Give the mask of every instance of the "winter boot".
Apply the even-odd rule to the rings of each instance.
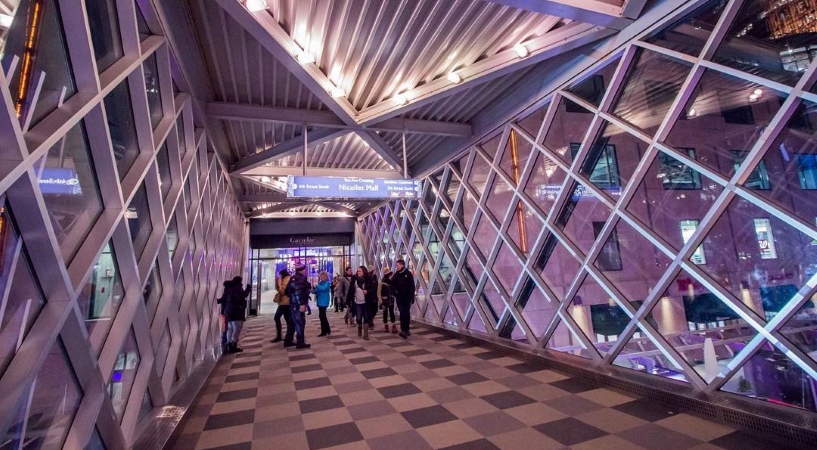
[[[362,335],[363,325],[358,325],[358,336],[361,337]],[[366,327],[368,331],[368,324]]]
[[[389,333],[389,326],[387,322],[385,325],[385,332],[388,333]]]
[[[243,349],[239,347],[238,346],[237,342],[233,342],[232,345],[232,352],[234,353],[238,353],[243,352]]]
[[[283,341],[281,333],[279,333],[275,336],[277,337],[270,342],[275,343],[277,343]]]
[[[363,332],[363,339],[365,340],[369,340],[369,325],[367,324],[368,325],[364,325]]]
[[[391,331],[394,334],[398,333],[398,330],[395,324],[392,324]]]

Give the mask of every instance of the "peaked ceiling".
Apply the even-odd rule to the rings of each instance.
[[[305,158],[307,174],[329,176],[364,176],[394,178],[417,175],[411,170],[430,158],[445,159],[440,148],[452,148],[473,138],[472,121],[490,104],[511,95],[533,70],[553,58],[594,43],[626,27],[640,14],[646,0],[485,0],[186,0],[186,5],[165,7],[164,24],[169,34],[176,34],[175,56],[188,77],[202,77],[189,84],[209,132],[219,134],[213,146],[230,164],[234,183],[248,215],[341,213],[355,216],[376,205],[368,202],[339,203],[291,201],[269,181],[279,176],[302,174]]]

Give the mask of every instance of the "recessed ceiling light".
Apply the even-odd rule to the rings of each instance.
[[[337,87],[333,87],[330,91],[330,95],[335,98],[339,98],[344,97],[346,96],[346,92],[342,89]]]
[[[298,62],[303,65],[309,64],[315,62],[315,56],[308,52],[304,51],[298,53],[297,58]]]
[[[763,91],[762,90],[758,88],[753,91],[753,94],[755,94],[759,96],[762,95]]]
[[[267,8],[266,1],[264,0],[246,0],[246,8],[251,12],[256,12],[264,10]]]
[[[450,81],[455,84],[461,83],[462,79],[458,74],[454,72],[450,72],[447,77],[449,81]]]
[[[9,15],[4,14],[0,14],[0,26],[4,27],[5,28],[9,28],[11,25],[13,21],[13,17]]]
[[[514,50],[520,58],[522,58],[526,57],[529,53],[528,49],[523,45],[521,44],[516,44],[513,48]]]
[[[408,103],[408,98],[403,94],[397,94],[394,98],[395,102],[400,105],[404,105]]]

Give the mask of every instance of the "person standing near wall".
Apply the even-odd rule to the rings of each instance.
[[[296,273],[290,279],[284,292],[289,296],[291,304],[291,317],[296,341],[294,345],[299,349],[311,348],[311,345],[305,342],[305,314],[307,310],[312,287],[306,277],[306,266],[300,265],[296,267]],[[285,347],[292,346],[293,342],[285,342]]]
[[[330,303],[330,298],[331,284],[329,280],[329,276],[326,271],[322,271],[319,275],[318,279],[319,281],[315,289],[316,303],[318,307],[321,327],[321,333],[317,336],[320,337],[331,335],[331,331],[326,312],[326,311]]]
[[[225,315],[228,327],[227,346],[226,353],[235,353],[244,351],[238,345],[239,336],[244,324],[247,305],[247,299],[250,294],[251,287],[248,283],[242,290],[242,277],[236,276],[231,282],[229,288],[225,290],[225,294],[226,299],[225,306]]]
[[[391,276],[392,286],[400,316],[400,323],[401,331],[398,335],[404,339],[410,336],[410,307],[414,303],[415,285],[413,274],[405,267],[405,261],[401,259],[396,262],[396,272]]]
[[[294,330],[291,320],[290,303],[290,298],[286,295],[285,291],[290,279],[290,274],[286,269],[282,269],[279,273],[280,277],[276,282],[276,288],[277,292],[276,297],[278,306],[274,318],[276,329],[276,338],[270,342],[275,343],[282,342],[282,331],[281,318],[283,317],[287,325],[287,332],[288,342],[292,342],[292,338]]]
[[[351,267],[347,267],[343,276],[336,277],[335,282],[334,294],[335,312],[342,312],[344,311],[349,285],[351,274]],[[348,324],[348,316],[345,319]]]

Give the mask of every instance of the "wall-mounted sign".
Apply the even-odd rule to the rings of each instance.
[[[287,197],[292,198],[350,198],[361,199],[419,198],[421,190],[421,181],[412,179],[368,179],[352,177],[347,178],[335,177],[319,177],[289,176]]]
[[[42,174],[39,179],[39,186],[43,194],[60,194],[79,195],[83,193],[79,182],[77,172],[71,169],[51,168],[47,167],[43,169]]]

